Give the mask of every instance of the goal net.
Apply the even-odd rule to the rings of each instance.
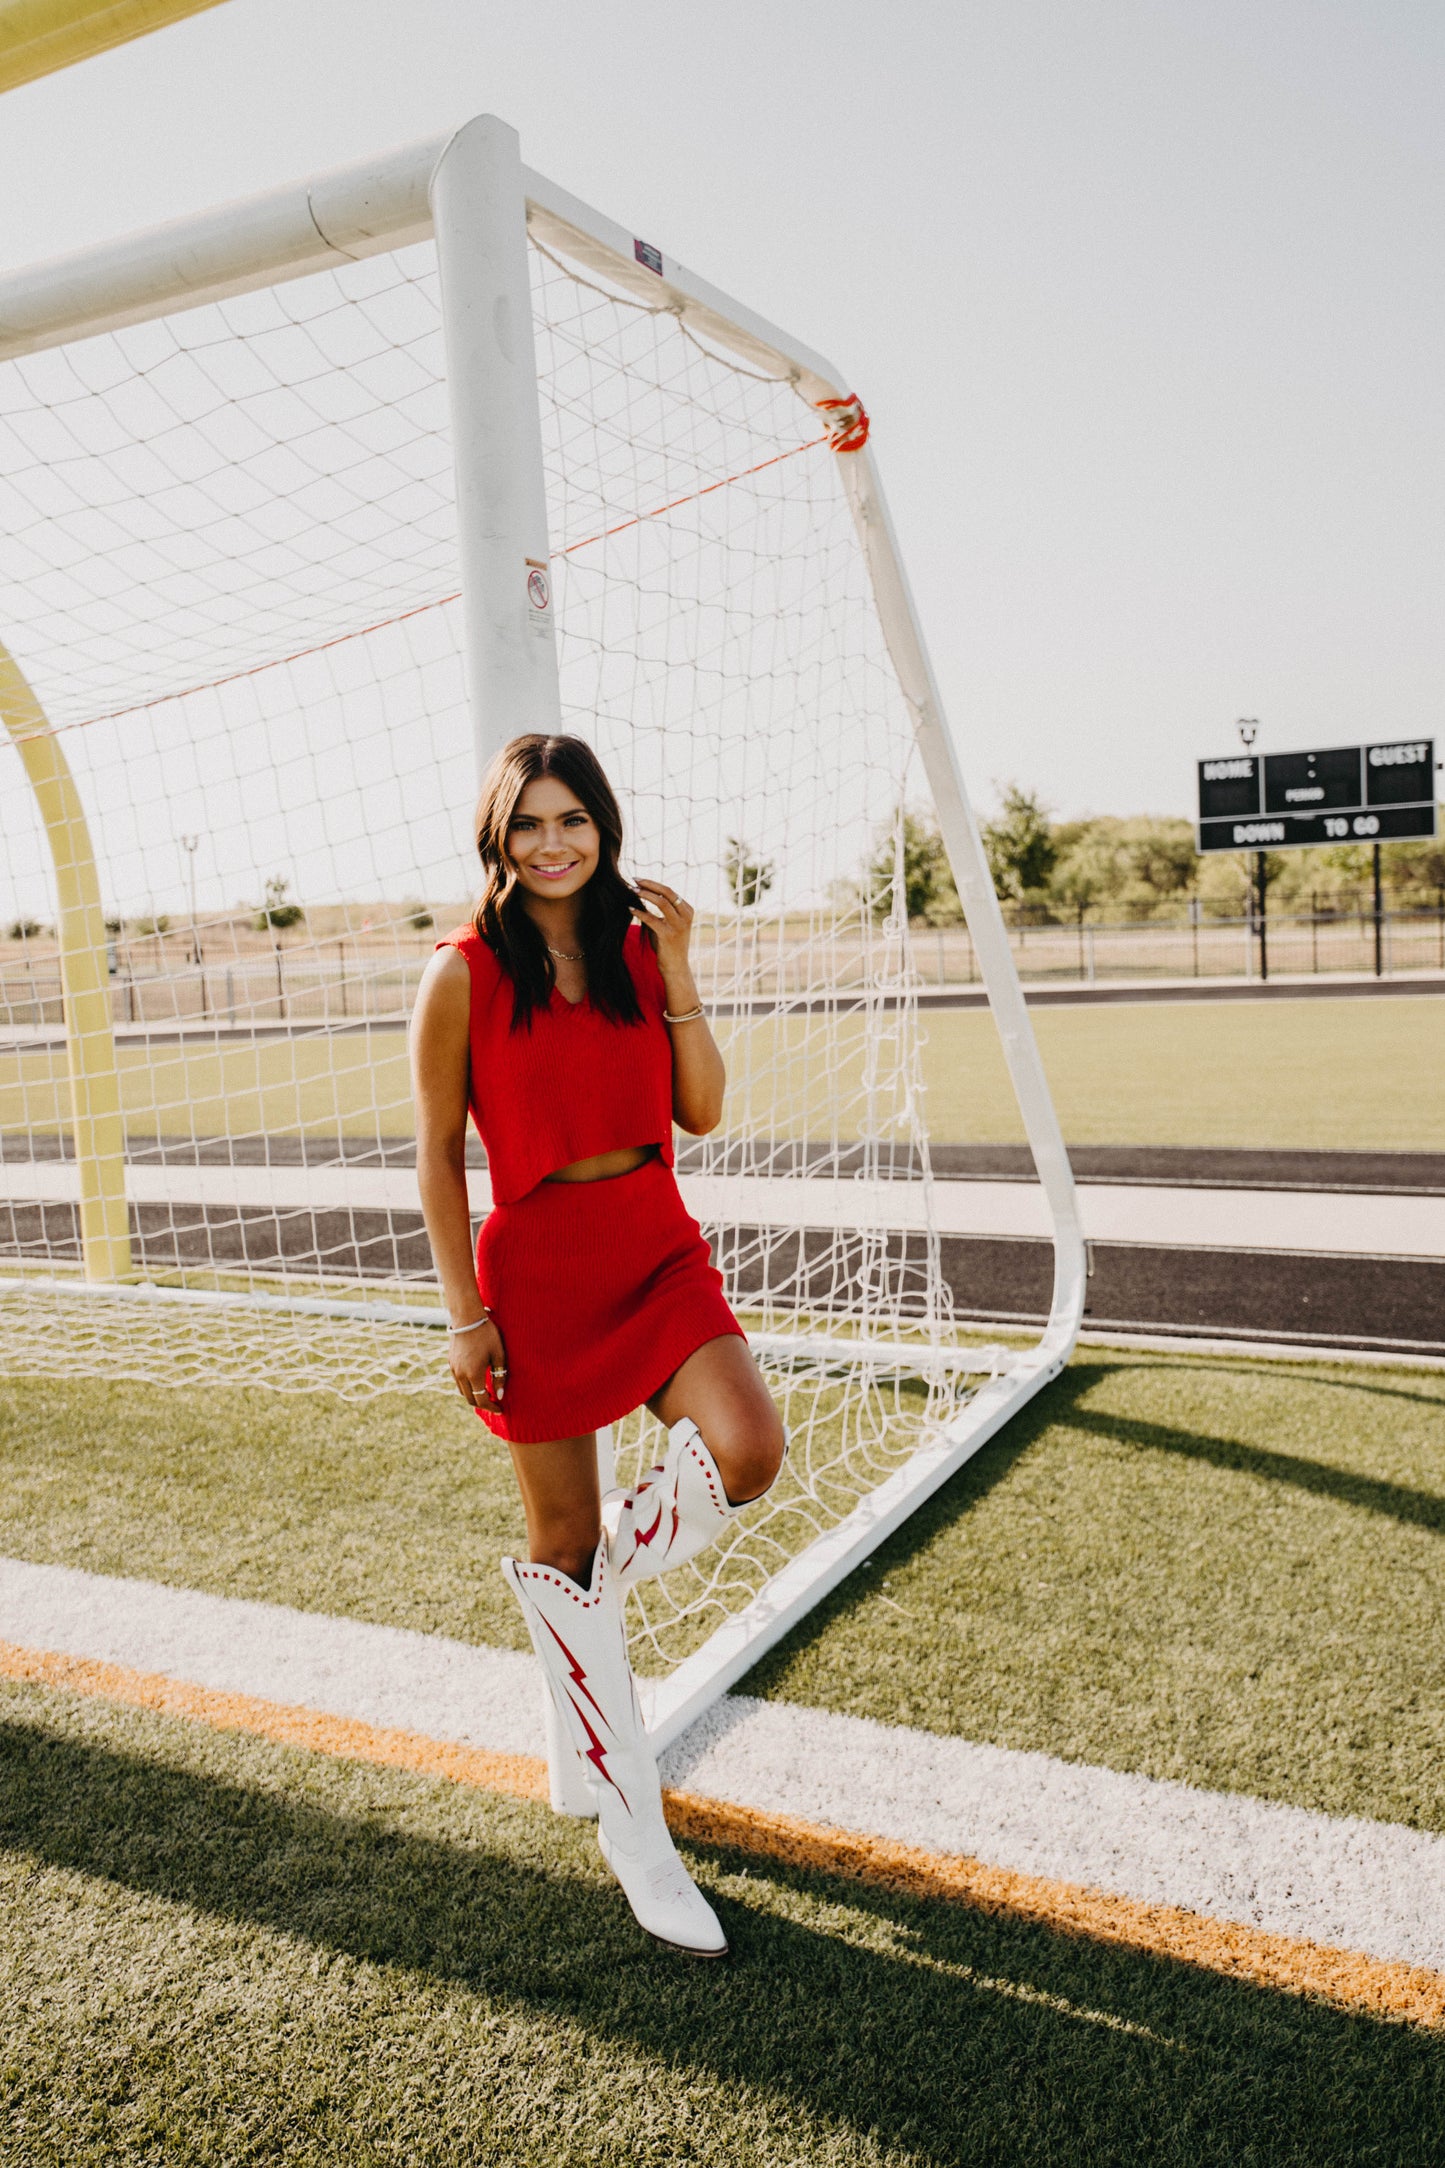
[[[464,689],[458,543],[436,248],[427,241],[0,362],[0,638],[39,709],[10,696],[0,747],[0,1368],[329,1393],[354,1403],[383,1392],[451,1394],[416,1189],[405,1021],[433,941],[468,916],[477,873],[469,823],[478,775]],[[642,1668],[672,1668],[950,1423],[999,1355],[960,1353],[933,1210],[918,1008],[902,875],[902,818],[927,792],[848,498],[838,436],[788,376],[745,365],[677,314],[559,251],[554,238],[529,247],[563,725],[593,742],[625,807],[626,869],[671,880],[697,905],[697,973],[730,1069],[724,1126],[706,1141],[679,1140],[679,1174],[783,1408],[793,1441],[784,1480],[708,1558],[640,1594],[634,1635]],[[130,1249],[128,1277],[86,1277],[53,848],[23,757],[38,714],[73,774],[99,882]],[[637,1418],[618,1438],[624,1475],[660,1442]],[[474,1210],[487,1208],[486,1170],[474,1146]]]

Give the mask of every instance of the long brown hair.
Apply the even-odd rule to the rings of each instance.
[[[587,966],[589,996],[594,1006],[617,1022],[642,1022],[642,1012],[622,946],[639,898],[617,870],[624,829],[617,799],[591,747],[575,736],[530,733],[513,738],[498,753],[487,772],[474,817],[474,831],[483,870],[483,887],[472,922],[513,982],[514,994],[512,1029],[529,1028],[535,1012],[549,1004],[556,973],[543,934],[525,908],[516,870],[506,851],[506,841],[521,795],[529,783],[552,775],[573,791],[600,831],[601,848],[597,867],[580,894],[579,935]]]

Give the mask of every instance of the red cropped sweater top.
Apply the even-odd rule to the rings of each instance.
[[[573,1162],[625,1147],[659,1145],[664,1164],[672,1165],[672,1049],[663,1017],[664,988],[654,949],[639,926],[627,930],[623,950],[644,1016],[641,1024],[616,1023],[594,1009],[588,997],[573,1005],[554,987],[548,1006],[533,1013],[530,1028],[512,1031],[513,983],[487,944],[467,925],[437,945],[454,947],[466,958],[471,977],[469,1106],[489,1162],[493,1200],[501,1205],[519,1200],[548,1175]]]

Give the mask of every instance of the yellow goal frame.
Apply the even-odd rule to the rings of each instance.
[[[0,92],[12,89],[219,4],[222,0],[0,0]]]
[[[0,644],[0,714],[28,775],[45,831],[55,872],[59,947],[84,1274],[87,1281],[120,1282],[132,1275],[124,1158],[124,1130],[111,1008],[107,938],[95,852],[82,803],[63,749],[30,685],[6,648]]]

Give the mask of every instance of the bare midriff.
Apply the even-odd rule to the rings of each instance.
[[[585,1183],[606,1180],[629,1174],[658,1155],[659,1147],[654,1145],[623,1148],[574,1162],[549,1174],[544,1179],[551,1182]]]

